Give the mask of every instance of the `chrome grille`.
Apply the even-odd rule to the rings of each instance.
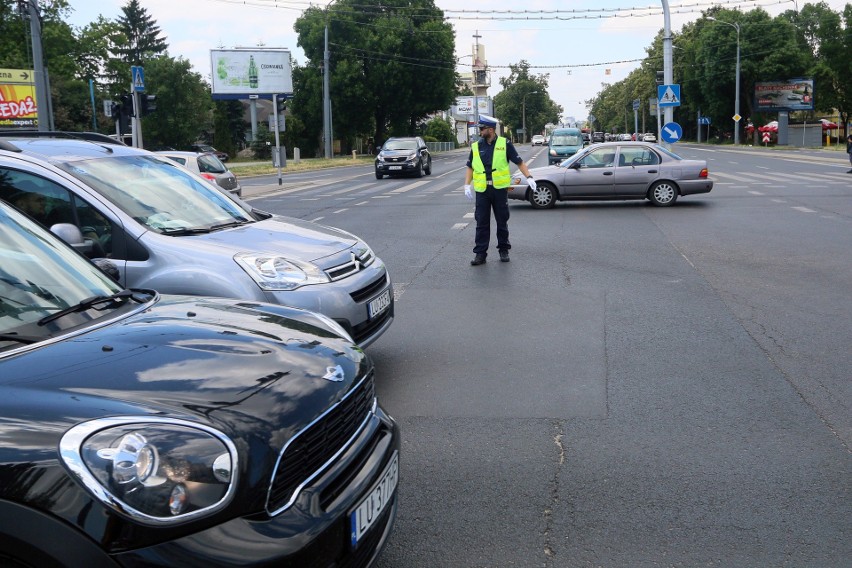
[[[297,434],[286,444],[279,457],[271,483],[267,500],[267,511],[272,515],[276,515],[292,505],[303,487],[321,473],[347,448],[361,431],[375,411],[375,400],[374,377],[372,371],[341,400]]]
[[[326,273],[332,281],[340,280],[358,272],[373,262],[375,257],[368,248],[360,257],[354,251],[350,251],[350,257],[349,261],[343,263],[325,270]]]

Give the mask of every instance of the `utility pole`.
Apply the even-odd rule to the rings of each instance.
[[[330,54],[328,46],[328,23],[326,23],[324,34],[323,84],[323,125],[324,147],[325,159],[332,159],[332,125],[331,112],[330,89]]]
[[[50,112],[48,85],[44,66],[40,18],[38,10],[38,0],[27,0],[27,12],[30,22],[32,41],[32,49],[38,123],[38,131],[47,131],[51,130],[52,119]]]

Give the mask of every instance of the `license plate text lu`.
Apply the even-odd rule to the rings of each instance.
[[[372,319],[380,314],[390,306],[391,302],[390,290],[385,290],[383,293],[373,300],[369,302],[368,307],[369,318]]]
[[[390,462],[386,467],[379,481],[360,504],[350,515],[351,525],[351,543],[354,548],[363,535],[370,529],[390,503],[398,482],[398,456],[396,452]]]

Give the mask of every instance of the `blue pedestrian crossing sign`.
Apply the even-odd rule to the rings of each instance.
[[[661,107],[673,107],[681,105],[680,86],[679,84],[671,84],[669,85],[658,85],[657,90],[658,105]]]
[[[674,122],[671,122],[664,125],[661,130],[661,137],[665,143],[674,143],[678,141],[682,136],[682,128],[679,124]]]
[[[144,77],[144,68],[140,66],[131,66],[131,70],[132,82],[133,90],[137,92],[142,92],[145,90]]]

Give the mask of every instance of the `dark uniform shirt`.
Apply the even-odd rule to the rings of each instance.
[[[497,138],[496,136],[490,145],[485,138],[481,138],[478,145],[479,153],[486,172],[486,179],[490,181],[492,178],[492,171],[493,155],[496,144]],[[506,138],[506,152],[508,161],[518,165],[523,161],[510,140]],[[472,159],[473,161],[472,149],[471,149],[466,165],[473,170]]]

